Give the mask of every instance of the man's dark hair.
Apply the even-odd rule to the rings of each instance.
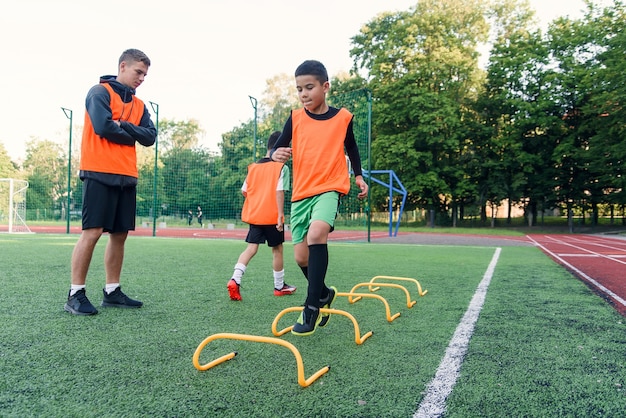
[[[300,64],[297,68],[295,72],[296,77],[304,75],[311,75],[315,77],[320,83],[324,83],[328,81],[328,75],[327,71],[325,67],[321,62],[314,60],[307,60]]]
[[[119,59],[119,65],[124,61],[129,62],[141,62],[145,64],[148,68],[151,64],[150,60],[147,55],[143,52],[137,49],[126,49],[122,54]]]
[[[275,131],[269,136],[267,144],[267,149],[269,150],[273,149],[277,142],[281,134],[281,131]]]

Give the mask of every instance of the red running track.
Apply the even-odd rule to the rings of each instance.
[[[586,282],[611,303],[622,315],[626,316],[626,239],[617,237],[592,235],[528,235],[527,238],[558,263],[562,265],[575,275]]]

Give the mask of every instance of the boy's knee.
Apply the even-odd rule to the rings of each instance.
[[[308,256],[306,257],[301,256],[303,255],[295,255],[295,260],[299,267],[306,267],[308,264]]]

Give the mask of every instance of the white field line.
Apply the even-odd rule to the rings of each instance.
[[[550,251],[532,238],[528,237],[535,245],[539,247],[545,252],[561,262],[561,263],[592,284],[606,294],[610,296],[617,302],[626,308],[626,300],[617,295],[613,292],[605,287],[601,284],[575,267],[563,259],[558,255]],[[618,260],[614,260],[614,261],[622,262]]]
[[[413,418],[441,417],[446,411],[446,400],[453,388],[459,375],[462,363],[466,353],[476,323],[485,300],[486,294],[502,248],[497,248],[487,269],[473,296],[468,308],[457,328],[447,348],[444,356],[436,372],[435,376],[428,386],[426,395],[420,404],[418,411],[414,414]]]

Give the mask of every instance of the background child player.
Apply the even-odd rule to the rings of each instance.
[[[318,61],[309,60],[302,63],[295,71],[296,88],[303,108],[293,110],[285,125],[282,133],[270,155],[272,161],[285,162],[293,155],[293,190],[290,222],[295,259],[308,281],[307,296],[302,313],[292,329],[292,333],[299,335],[308,335],[314,332],[317,325],[325,326],[329,318],[328,314],[320,315],[319,307],[329,308],[336,295],[336,289],[326,287],[325,279],[328,263],[327,235],[333,230],[340,197],[350,191],[350,179],[344,149],[347,153],[354,171],[356,184],[360,190],[358,196],[361,200],[367,195],[368,187],[362,176],[360,156],[353,132],[353,116],[348,110],[329,107],[326,102],[326,94],[330,87],[326,68]]]
[[[272,264],[274,281],[274,296],[290,295],[296,291],[296,287],[284,283],[284,261],[283,254],[284,232],[284,201],[285,190],[289,190],[289,169],[284,163],[272,162],[269,157],[269,152],[274,146],[281,132],[277,131],[270,135],[267,145],[267,152],[265,156],[256,162],[249,165],[246,179],[242,187],[242,192],[245,197],[241,216],[243,221],[249,224],[249,231],[246,238],[247,247],[240,255],[234,268],[233,275],[227,284],[230,300],[241,301],[240,287],[242,278],[250,261],[256,254],[260,244],[267,242],[272,249],[273,260]]]

